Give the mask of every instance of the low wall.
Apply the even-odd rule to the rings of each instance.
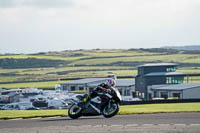
[[[148,100],[142,101],[122,101],[121,105],[129,105],[144,104],[151,104],[166,103],[181,103],[196,102],[200,102],[200,99],[174,99],[172,100],[150,100],[146,101]]]

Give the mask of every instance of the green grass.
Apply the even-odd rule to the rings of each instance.
[[[153,104],[137,105],[121,106],[121,108],[119,114],[144,114],[149,113],[147,114],[152,113],[170,113],[175,112],[173,113],[180,112],[200,112],[200,103],[172,103],[168,104]]]
[[[111,50],[104,50],[96,51],[92,51],[85,53],[89,56],[87,57],[114,57],[125,56],[129,57],[127,56],[136,56],[141,55],[139,56],[144,55],[155,55],[159,53],[142,52],[136,51],[132,51],[117,49],[113,50],[115,49]]]
[[[38,68],[9,69],[4,69],[0,68],[0,82],[13,82],[17,81],[21,82],[28,81],[43,81],[47,79],[50,80],[54,80],[77,77],[80,78],[90,77],[105,76],[112,72],[118,76],[126,75],[129,76],[133,76],[137,74],[136,66],[135,63],[156,62],[165,62],[188,63],[196,63],[200,64],[200,56],[196,54],[170,54],[160,53],[146,52],[139,50],[114,49],[101,49],[99,50],[77,50],[71,51],[49,52],[44,54],[38,55],[30,55],[26,54],[20,55],[14,55],[0,56],[0,59],[9,58],[22,59],[29,58],[33,58],[55,60],[61,60],[68,61],[72,62],[63,66],[58,67]],[[178,69],[178,72],[193,73],[200,73],[200,68],[196,67],[196,68],[189,67],[185,68]],[[0,85],[1,88],[3,86],[7,88],[27,87],[31,87],[31,83],[25,84],[16,84],[10,85],[8,84]],[[40,83],[37,84],[33,83],[32,85],[38,87],[51,87],[55,85],[53,84],[49,85]],[[74,54],[80,54],[77,56]],[[114,65],[111,63],[117,63]],[[85,64],[87,66],[81,66]],[[193,82],[199,82],[198,80]]]
[[[57,54],[55,53],[50,54],[46,53],[45,55],[30,55],[26,54],[18,55],[14,55],[0,56],[0,59],[7,58],[21,59],[32,58],[42,59],[59,60],[70,61],[81,60],[83,58],[87,58],[102,57],[107,57],[124,56],[130,56],[143,55],[147,55],[158,54],[156,53],[142,52],[134,51],[130,51],[118,49],[113,49],[111,50],[100,50],[94,51],[96,50],[80,51],[78,52],[74,51],[68,52],[68,54],[64,52],[61,52]],[[82,56],[71,56],[69,55],[78,54],[82,54]]]
[[[21,59],[32,58],[42,59],[55,60],[59,60],[70,61],[77,60],[83,58],[84,58],[84,56],[78,57],[67,57],[53,56],[48,56],[34,55],[9,55],[7,56],[0,56],[0,59],[7,58]]]
[[[200,112],[200,103],[173,103],[169,104],[154,104],[136,105],[120,106],[120,111],[118,114],[122,115],[129,114],[142,114],[161,113],[168,113],[191,112]],[[32,110],[34,111],[28,110],[11,110],[13,111],[7,110],[1,110],[0,113],[0,119],[6,119],[23,118],[27,118],[42,117],[65,116],[66,118],[67,114],[67,110]]]
[[[181,68],[177,69],[177,72],[192,73],[200,73],[200,67],[183,67],[185,68]],[[199,61],[199,63],[200,63],[200,62]]]
[[[67,116],[67,112],[68,114],[67,110],[0,110],[0,119],[8,119],[23,118],[27,118],[42,117],[60,116]]]
[[[185,64],[185,60],[192,58],[197,58],[195,57],[199,55],[193,55],[179,54],[175,54],[173,55],[156,55],[148,56],[150,55],[142,56],[129,56],[125,57],[105,58],[93,59],[77,60],[72,62],[71,65],[79,65],[83,64],[88,65],[107,64],[118,62],[139,62],[137,61],[142,62],[156,62],[154,61],[161,62],[184,62]]]
[[[54,86],[63,82],[67,82],[65,81],[50,81],[48,82],[37,82],[23,83],[18,83],[4,84],[0,84],[0,88],[5,88],[9,89],[14,88],[26,88],[30,87],[45,88],[52,88],[56,87]]]
[[[76,75],[78,74],[76,73],[83,72],[85,73],[85,75],[91,76],[90,74],[91,72],[95,72],[105,74],[104,70],[109,72],[112,71],[119,71],[116,73],[120,73],[120,75],[128,74],[125,72],[126,73],[123,74],[124,70],[125,71],[133,71],[131,73],[135,72],[134,67],[130,67],[114,66],[82,66],[80,67],[61,67],[57,68],[53,67],[47,68],[36,68],[18,69],[0,69],[0,74],[7,74],[8,76],[0,76],[0,82],[7,82],[18,81],[22,81],[30,79],[36,79],[40,80],[45,79],[58,79],[67,77],[70,78],[70,77],[68,74],[69,72],[72,78],[73,77],[77,76],[78,77],[81,77]],[[60,74],[62,75],[60,75],[56,73],[61,73],[63,72],[67,74]],[[11,74],[16,74],[16,76],[13,75],[11,76],[8,75]]]

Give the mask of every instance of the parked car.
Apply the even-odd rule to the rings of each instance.
[[[20,108],[18,104],[12,103],[11,104],[7,104],[0,109],[4,110],[20,110]]]
[[[26,109],[27,110],[39,110],[41,109],[33,106]]]
[[[25,110],[29,108],[34,108],[34,106],[30,103],[18,102],[20,103],[15,103],[7,104],[0,109],[4,110]]]
[[[53,109],[66,109],[68,106],[68,104],[62,100],[56,99],[52,99],[54,100],[49,100],[48,103],[48,108]]]
[[[20,110],[27,110],[29,108],[35,107],[31,104],[33,103],[27,102],[18,102],[20,103],[15,103],[19,105]]]
[[[45,97],[39,96],[32,102],[33,106],[41,108],[47,108],[48,107],[48,103]]]
[[[7,104],[0,104],[0,110],[2,110],[2,107],[6,105]]]

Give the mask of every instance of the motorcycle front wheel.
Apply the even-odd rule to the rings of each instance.
[[[82,113],[82,108],[75,104],[74,104],[69,108],[68,112],[68,116],[73,119],[75,119],[79,118],[82,114],[81,111]]]
[[[118,113],[119,109],[119,104],[116,103],[112,103],[109,108],[108,104],[107,106],[104,107],[106,108],[104,108],[102,113],[105,118],[110,118],[114,116]]]

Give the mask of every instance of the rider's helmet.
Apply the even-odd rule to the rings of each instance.
[[[116,83],[117,82],[113,79],[108,79],[106,83],[108,86],[109,87],[115,87]]]

